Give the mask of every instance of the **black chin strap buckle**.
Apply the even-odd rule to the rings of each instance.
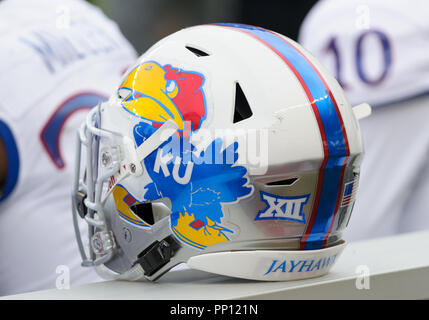
[[[169,262],[171,258],[177,250],[179,248],[179,244],[175,240],[171,235],[160,241],[157,240],[150,245],[149,247],[139,254],[137,261],[142,267],[146,276],[151,276],[163,266]]]

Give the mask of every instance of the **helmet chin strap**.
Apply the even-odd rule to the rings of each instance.
[[[179,127],[173,120],[168,120],[159,128],[148,138],[136,149],[137,157],[138,161],[140,162],[145,159],[148,155],[158,148],[174,134],[175,134]]]
[[[153,151],[157,149],[166,141],[173,135],[177,132],[178,126],[173,120],[168,120],[160,127],[137,148],[135,148],[133,140],[129,137],[123,137],[123,142],[124,146],[127,151],[129,172],[133,175],[140,176],[143,172],[143,167],[142,163],[145,158],[150,155]]]

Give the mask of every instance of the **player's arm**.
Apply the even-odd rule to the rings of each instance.
[[[6,181],[7,173],[7,159],[6,150],[2,139],[0,139],[0,191],[1,191]]]

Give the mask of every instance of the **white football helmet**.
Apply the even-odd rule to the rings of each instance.
[[[351,108],[340,86],[318,61],[297,43],[277,33],[257,27],[234,24],[214,24],[188,28],[172,34],[151,47],[124,76],[120,84],[108,101],[92,109],[78,135],[77,169],[73,192],[74,220],[78,242],[84,265],[97,267],[100,272],[113,278],[134,280],[144,277],[155,280],[176,265],[185,263],[192,268],[229,276],[261,280],[287,280],[314,277],[327,273],[346,244],[340,237],[349,220],[356,194],[363,149],[357,120],[371,112],[368,104]],[[89,250],[86,249],[78,228],[79,215],[89,224]]]

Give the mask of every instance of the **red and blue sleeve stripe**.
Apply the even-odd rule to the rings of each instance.
[[[7,169],[7,174],[5,183],[0,190],[0,203],[7,199],[14,190],[18,182],[19,173],[20,169],[20,158],[18,149],[16,141],[14,135],[11,130],[7,123],[0,119],[0,139],[3,143],[5,148],[6,153]]]
[[[320,73],[306,56],[288,40],[271,31],[256,27],[238,24],[214,24],[218,26],[231,28],[244,33],[254,38],[272,50],[289,68],[294,74],[305,92],[316,118],[323,144],[324,157],[320,168],[313,208],[304,234],[301,241],[301,249],[319,249],[326,246],[327,239],[332,230],[335,218],[339,205],[343,183],[344,171],[350,154],[347,136],[342,118],[336,101],[330,89]]]
[[[41,131],[40,136],[41,141],[45,149],[56,167],[60,169],[64,168],[65,164],[62,157],[59,144],[60,140],[60,135],[63,127],[68,118],[75,112],[82,109],[89,109],[97,105],[100,102],[108,99],[101,94],[89,92],[83,92],[74,95],[61,104],[52,115]]]

